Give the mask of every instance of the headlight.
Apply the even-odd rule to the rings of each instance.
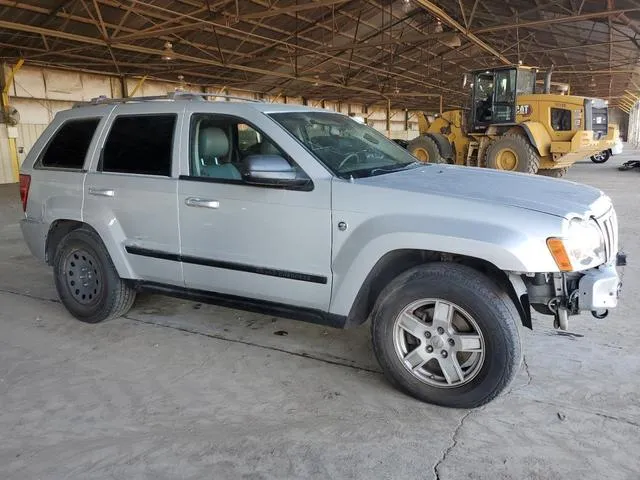
[[[604,238],[600,229],[596,223],[592,220],[587,221],[577,218],[573,218],[569,223],[566,235],[562,238],[551,238],[547,240],[547,244],[552,255],[558,266],[561,271],[567,271],[582,270],[600,265],[605,262],[606,256]]]

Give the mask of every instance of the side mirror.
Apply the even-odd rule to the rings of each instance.
[[[276,155],[248,155],[244,162],[245,166],[243,176],[246,182],[250,184],[268,186],[293,187],[303,187],[311,183],[306,176],[302,175],[285,160],[282,156]]]

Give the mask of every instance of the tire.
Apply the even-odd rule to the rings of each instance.
[[[97,323],[124,315],[128,312],[134,303],[136,292],[125,281],[120,278],[100,237],[92,230],[81,228],[67,234],[56,247],[53,264],[55,283],[60,300],[69,312],[79,320],[88,323]]]
[[[539,169],[537,173],[539,175],[555,178],[559,178],[564,177],[568,170],[568,167],[562,167],[564,168],[548,169]]]
[[[487,277],[469,267],[451,263],[432,263],[413,268],[394,279],[380,295],[372,316],[372,339],[374,352],[386,378],[398,389],[424,402],[455,408],[476,408],[491,401],[510,385],[520,368],[522,357],[517,310],[508,295]],[[416,322],[406,320],[417,336],[408,333],[404,327],[400,327],[400,318],[417,318],[400,315],[409,310],[418,315],[421,309],[428,308],[437,301],[439,307],[456,308],[455,325],[439,334],[433,321],[429,321],[429,310],[422,310],[426,316]],[[465,337],[467,346],[456,352],[463,344],[458,336],[460,324],[464,325],[470,317],[478,338]],[[428,359],[427,363],[412,370],[404,362],[417,360],[416,366]],[[448,364],[447,370],[462,373],[447,377],[441,367]],[[414,346],[411,350],[404,348],[412,338]],[[462,367],[453,371],[454,360]],[[474,347],[478,351],[470,352]]]
[[[610,150],[606,150],[601,152],[590,157],[591,161],[595,163],[600,164],[605,163],[609,159],[611,155],[609,151]]]
[[[514,134],[507,134],[492,143],[487,149],[485,157],[488,168],[534,174],[539,170],[540,159],[538,154],[527,138],[522,135]]]
[[[436,143],[432,138],[423,135],[410,141],[406,148],[411,154],[419,160],[426,163],[448,163],[441,155],[438,147]]]

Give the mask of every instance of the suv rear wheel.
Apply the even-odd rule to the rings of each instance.
[[[495,285],[489,278],[464,265],[442,263],[425,265],[413,268],[394,279],[381,294],[373,315],[372,330],[374,352],[387,378],[398,388],[423,401],[444,406],[460,408],[474,408],[489,402],[512,382],[520,366],[522,358],[517,313],[509,296]]]
[[[56,288],[61,301],[70,313],[83,322],[96,323],[127,314],[135,299],[135,291],[118,276],[107,251],[98,235],[89,229],[81,228],[69,233],[61,240],[56,249],[53,263]]]

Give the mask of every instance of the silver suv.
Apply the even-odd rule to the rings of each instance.
[[[625,261],[619,252],[616,216],[609,198],[597,189],[575,183],[531,175],[417,162],[407,151],[373,129],[341,114],[307,107],[254,102],[209,101],[196,94],[177,94],[159,98],[99,100],[59,113],[29,153],[20,175],[23,208],[22,232],[32,254],[54,267],[56,287],[63,305],[78,319],[92,324],[126,314],[139,290],[150,290],[347,329],[371,319],[373,348],[386,377],[399,389],[426,402],[455,407],[475,407],[490,401],[510,384],[521,364],[520,325],[531,328],[531,309],[552,317],[556,327],[566,329],[568,317],[587,310],[600,318],[616,305],[620,287],[617,266]]]

